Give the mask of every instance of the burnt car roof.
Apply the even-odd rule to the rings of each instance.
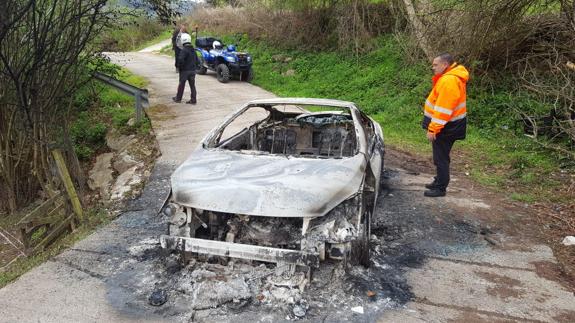
[[[335,107],[356,108],[353,102],[329,99],[309,98],[273,98],[271,99],[260,99],[251,101],[247,103],[248,106],[271,105],[289,104],[298,105],[310,105],[331,106]]]

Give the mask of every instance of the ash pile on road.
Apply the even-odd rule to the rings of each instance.
[[[424,256],[416,251],[403,248],[387,248],[391,236],[383,237],[372,235],[372,265],[368,268],[357,266],[345,268],[343,264],[335,261],[322,263],[321,267],[313,272],[312,281],[308,282],[304,273],[291,273],[286,266],[260,263],[251,263],[238,259],[230,259],[226,265],[220,264],[217,257],[201,260],[193,259],[184,267],[178,254],[167,254],[157,245],[152,245],[149,240],[143,241],[143,247],[131,247],[131,253],[138,261],[149,262],[148,276],[143,276],[136,284],[136,298],[141,303],[155,293],[165,292],[167,301],[154,309],[155,313],[179,320],[233,322],[241,320],[252,320],[257,322],[303,320],[315,321],[319,320],[336,321],[362,320],[373,321],[384,311],[401,306],[414,297],[404,276],[405,270],[422,264]],[[148,277],[150,272],[154,273],[152,280]]]
[[[144,277],[136,283],[135,298],[141,301],[147,298],[152,305],[152,296],[165,295],[167,299],[156,304],[155,312],[169,317],[198,321],[234,321],[250,319],[256,321],[324,320],[339,321],[364,319],[369,320],[377,318],[381,311],[403,305],[413,297],[409,287],[403,276],[403,265],[408,264],[414,266],[424,258],[404,259],[402,263],[388,263],[387,256],[378,242],[382,240],[374,236],[374,253],[372,266],[368,268],[357,266],[345,268],[343,264],[335,261],[323,263],[319,270],[314,271],[311,282],[308,282],[305,274],[300,272],[290,272],[289,267],[275,264],[251,263],[239,259],[231,260],[225,265],[219,264],[216,257],[206,260],[191,259],[187,265],[183,267],[179,254],[167,254],[157,245],[152,246],[148,241],[143,241],[144,248],[131,248],[132,255],[139,261],[150,263],[148,274],[153,272],[153,278]],[[397,257],[393,256],[392,260],[397,262]]]

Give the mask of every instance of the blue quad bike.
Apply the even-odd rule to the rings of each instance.
[[[234,45],[223,46],[221,41],[212,37],[198,37],[195,42],[196,44],[196,51],[199,61],[196,71],[197,74],[204,75],[210,70],[215,71],[219,82],[226,83],[233,77],[237,78],[241,81],[251,82],[254,76],[252,68],[252,57],[247,53],[237,51]],[[213,48],[213,43],[216,41],[220,42],[222,48]]]

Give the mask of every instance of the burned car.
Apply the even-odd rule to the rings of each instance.
[[[298,98],[277,98],[252,101],[244,105],[208,134],[190,157],[177,168],[171,177],[171,193],[160,212],[169,217],[169,234],[160,236],[161,247],[186,253],[203,254],[285,264],[309,268],[318,267],[320,262],[328,258],[367,265],[369,261],[369,246],[371,222],[383,170],[384,152],[383,137],[380,125],[358,109],[353,103],[335,100]]]

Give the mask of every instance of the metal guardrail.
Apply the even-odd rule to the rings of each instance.
[[[94,76],[96,79],[105,83],[127,94],[134,96],[135,100],[136,117],[136,121],[139,122],[141,121],[143,108],[149,107],[148,94],[148,90],[139,88],[119,80],[107,75],[95,71]]]

